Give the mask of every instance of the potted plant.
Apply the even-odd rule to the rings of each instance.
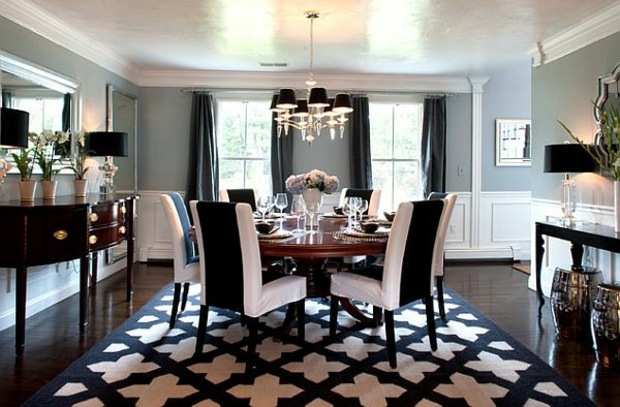
[[[75,196],[82,197],[86,195],[88,185],[88,181],[85,177],[85,175],[89,169],[85,164],[89,156],[89,152],[86,148],[88,133],[80,132],[77,136],[76,148],[75,153],[71,158],[71,165],[68,167],[64,167],[72,170],[75,178],[74,183],[74,190]]]
[[[52,179],[61,169],[54,169],[54,164],[61,161],[62,155],[58,155],[55,149],[56,145],[64,145],[69,139],[69,132],[54,132],[49,130],[44,130],[40,135],[32,134],[37,139],[35,147],[34,157],[42,172],[42,177],[43,199],[54,199],[58,182]]]
[[[21,200],[30,202],[34,200],[34,196],[37,182],[31,180],[34,161],[34,149],[30,148],[22,148],[19,153],[10,153],[20,174],[20,183],[19,181],[20,196]]]

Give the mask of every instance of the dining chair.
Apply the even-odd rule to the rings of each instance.
[[[389,363],[392,368],[397,367],[394,322],[394,311],[419,299],[425,302],[427,324],[431,347],[433,351],[437,349],[437,342],[435,326],[433,298],[433,265],[442,215],[446,204],[444,200],[404,202],[399,205],[388,240],[383,267],[375,266],[353,269],[353,271],[331,274],[330,335],[336,335],[339,304],[342,299],[353,299],[373,305],[375,316],[378,310],[384,310],[387,348]]]
[[[183,284],[183,294],[181,304],[181,312],[184,311],[186,305],[190,283],[196,283],[200,282],[198,257],[195,248],[194,243],[190,236],[191,225],[187,209],[181,195],[177,192],[173,192],[166,194],[161,194],[160,199],[171,234],[171,239],[173,248],[174,290],[173,302],[169,324],[170,328],[174,328],[178,312],[181,293],[181,287]]]
[[[343,188],[340,197],[339,206],[343,208],[346,197],[359,197],[368,201],[368,207],[364,214],[375,218],[378,214],[378,210],[380,202],[381,190],[375,189],[345,188]],[[339,272],[341,270],[340,263],[344,264],[350,269],[355,265],[364,262],[367,258],[367,256],[359,255],[361,256],[349,256],[333,260]]]
[[[254,189],[219,189],[219,202],[231,202],[246,203],[250,204],[253,212],[256,212],[257,209],[256,204],[256,194]]]
[[[247,323],[249,331],[246,366],[246,374],[254,364],[259,317],[288,304],[287,316],[297,313],[298,337],[303,342],[305,338],[305,313],[306,281],[305,277],[290,275],[282,275],[270,281],[265,281],[261,268],[261,259],[258,241],[250,205],[246,203],[235,203],[196,201],[190,201],[190,207],[195,223],[200,258],[201,303],[196,346],[194,356],[201,355],[205,339],[209,307],[225,308],[241,314],[241,319]]]
[[[380,200],[381,190],[375,189],[346,188],[345,188],[343,188],[340,195],[339,206],[343,208],[346,197],[360,197],[368,201],[368,208],[364,214],[371,216],[377,216]]]
[[[436,257],[433,266],[433,271],[436,281],[435,283],[436,287],[438,304],[440,315],[443,321],[446,319],[443,288],[444,265],[445,257],[445,244],[452,213],[457,199],[457,194],[453,193],[449,193],[431,192],[427,198],[428,200],[445,199],[446,203],[446,206],[439,230],[438,245],[436,252]]]

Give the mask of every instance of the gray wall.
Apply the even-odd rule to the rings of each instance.
[[[447,127],[446,132],[447,143],[446,150],[446,191],[459,192],[466,192],[471,191],[472,145],[472,98],[471,94],[459,94],[452,97],[448,98],[446,102]],[[463,172],[458,172],[460,167]]]
[[[532,171],[530,166],[495,166],[496,138],[495,133],[496,119],[531,119],[531,61],[527,57],[521,62],[510,68],[493,75],[485,85],[482,102],[482,115],[481,166],[482,170],[481,191],[529,191],[531,187],[530,182]],[[532,131],[533,138],[538,137],[538,133],[534,127]]]
[[[89,131],[106,130],[106,85],[111,84],[117,89],[139,96],[139,88],[131,83],[93,63],[54,43],[39,36],[0,16],[0,49],[30,62],[59,73],[76,81],[80,86],[82,129]],[[68,191],[65,184],[70,183],[72,175],[60,175],[58,178],[60,182],[59,191],[65,191],[69,193],[73,186]],[[8,182],[17,182],[19,176],[11,175]]]
[[[596,131],[596,124],[593,117],[593,103],[598,93],[598,85],[597,78],[611,71],[620,60],[620,32],[557,60],[533,69],[532,76],[532,121],[533,137],[532,194],[534,198],[560,200],[560,185],[563,174],[543,173],[543,150],[545,145],[561,143],[570,138],[556,121],[561,120],[577,135],[585,141],[591,141]],[[609,179],[594,174],[582,174],[574,178],[577,184],[577,202],[605,205],[613,205],[613,191]]]

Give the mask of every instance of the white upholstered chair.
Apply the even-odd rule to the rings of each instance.
[[[345,198],[351,196],[356,197],[360,197],[368,201],[368,208],[366,212],[367,215],[372,217],[374,216],[378,216],[378,212],[380,201],[381,190],[375,189],[344,188],[343,188],[340,195],[339,206],[342,207],[344,206]]]
[[[437,342],[435,326],[433,299],[433,265],[442,215],[446,204],[445,200],[404,202],[399,205],[387,244],[383,267],[374,266],[354,269],[353,271],[331,274],[330,336],[335,336],[337,327],[338,305],[342,298],[355,299],[372,305],[376,309],[383,309],[385,313],[385,328],[389,363],[392,368],[397,367],[394,325],[394,310],[420,299],[425,301],[427,325],[432,350],[437,350]]]
[[[165,216],[170,230],[174,256],[173,262],[174,272],[174,289],[173,304],[169,324],[171,329],[174,327],[178,312],[181,293],[181,287],[183,284],[183,296],[181,306],[181,311],[185,310],[190,283],[195,283],[200,282],[198,257],[195,251],[194,243],[190,237],[190,233],[191,225],[186,206],[180,194],[176,192],[160,195],[160,199]]]
[[[201,301],[195,356],[201,355],[205,339],[209,307],[219,307],[239,312],[248,324],[249,330],[249,340],[247,353],[246,372],[250,370],[254,362],[259,317],[288,304],[288,314],[292,314],[296,308],[298,324],[298,336],[303,342],[305,321],[304,312],[304,303],[306,295],[306,277],[290,275],[282,275],[270,281],[264,281],[262,273],[258,239],[250,205],[246,203],[238,203],[191,201],[190,208],[194,219],[200,257]]]
[[[446,206],[445,213],[442,218],[441,226],[440,224],[438,246],[436,252],[436,257],[434,263],[434,274],[436,282],[437,297],[440,315],[444,321],[446,317],[444,301],[443,284],[445,252],[445,244],[452,214],[457,198],[457,194],[453,193],[446,193],[432,192],[428,197],[429,200],[440,199],[446,199]]]
[[[250,204],[253,212],[257,211],[256,204],[256,190],[247,188],[249,189],[219,189],[219,202],[231,202],[246,203]]]

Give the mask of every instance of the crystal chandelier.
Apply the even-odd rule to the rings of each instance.
[[[345,125],[348,120],[347,115],[353,111],[349,95],[345,93],[337,94],[335,98],[328,98],[326,89],[321,87],[314,87],[316,83],[313,73],[313,56],[314,52],[313,29],[314,20],[320,17],[317,11],[308,11],[304,13],[310,21],[310,70],[306,85],[308,86],[307,99],[296,99],[295,90],[289,88],[280,90],[277,98],[269,110],[277,114],[275,121],[278,127],[278,138],[283,133],[288,136],[289,129],[292,127],[301,131],[302,140],[311,144],[323,129],[329,129],[331,140],[335,138],[337,128],[342,139]]]

